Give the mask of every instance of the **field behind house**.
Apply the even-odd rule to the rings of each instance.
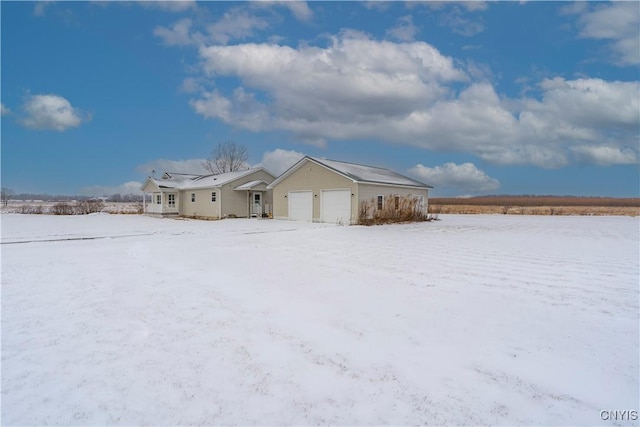
[[[256,219],[209,221],[159,219],[136,215],[57,216],[1,214],[2,288],[2,425],[414,425],[638,425],[638,421],[602,421],[601,410],[637,410],[639,398],[639,218],[602,216],[440,215],[440,221],[369,227],[303,223]]]
[[[482,196],[466,198],[429,198],[429,213],[434,214],[509,214],[532,215],[609,215],[640,216],[640,198],[577,197],[568,196],[564,197],[554,196]]]
[[[59,201],[36,200],[29,200],[25,201],[19,200],[10,200],[6,206],[0,204],[0,213],[32,213],[37,212],[45,214],[49,212]],[[138,214],[142,212],[142,202],[110,202],[106,201],[102,212],[113,214]],[[66,203],[73,205],[78,202],[75,200],[68,200]]]

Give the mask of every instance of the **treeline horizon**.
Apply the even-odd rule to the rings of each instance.
[[[143,196],[139,194],[128,194],[124,195],[120,194],[115,194],[107,196],[94,196],[72,195],[54,195],[43,193],[44,194],[34,193],[22,193],[18,194],[11,194],[8,201],[35,201],[50,202],[73,201],[80,201],[96,199],[100,199],[109,202],[143,202]],[[151,200],[148,196],[146,200]]]
[[[640,207],[640,198],[609,197],[603,196],[541,195],[481,195],[483,196],[461,197],[430,197],[428,202],[432,205],[466,205],[489,206],[506,206],[510,205],[517,206],[600,206],[623,207]]]

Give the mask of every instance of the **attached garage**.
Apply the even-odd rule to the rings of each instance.
[[[320,216],[321,222],[341,224],[350,224],[351,218],[351,204],[352,194],[350,189],[332,189],[330,190],[321,190],[321,197],[320,204],[321,214]]]
[[[383,209],[384,203],[380,205],[376,200],[423,200],[414,205],[426,215],[428,203],[428,190],[430,186],[385,168],[376,167],[305,156],[270,184],[267,188],[273,190],[273,218],[279,219],[320,222],[349,225],[358,223],[361,212],[371,213],[371,209]],[[363,210],[367,205],[371,205],[368,210]]]
[[[289,219],[291,220],[312,222],[313,218],[313,191],[290,191],[288,194],[288,203]]]

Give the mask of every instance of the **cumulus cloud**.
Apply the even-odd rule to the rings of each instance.
[[[97,185],[84,187],[80,189],[80,195],[93,197],[108,196],[118,194],[123,195],[141,195],[142,182],[130,181],[117,186]]]
[[[169,159],[156,159],[141,165],[136,168],[138,172],[150,176],[154,173],[157,178],[165,172],[183,173],[192,174],[205,174],[210,173],[202,166],[206,159],[167,160]]]
[[[2,103],[0,103],[0,115],[5,116],[3,115],[7,115],[11,113],[11,110],[8,108]]]
[[[272,151],[268,151],[263,154],[262,159],[256,166],[263,167],[276,176],[281,174],[302,158],[305,154],[292,150],[278,149]]]
[[[303,21],[310,21],[313,16],[313,12],[306,1],[296,0],[285,0],[283,1],[258,1],[254,3],[255,6],[259,6],[263,7],[268,6],[280,6],[288,8],[291,12],[298,20]]]
[[[578,160],[603,166],[608,166],[620,164],[634,164],[638,163],[638,154],[629,147],[622,147],[599,145],[587,145],[581,146],[572,147],[572,151]]]
[[[464,63],[443,55],[428,43],[379,41],[354,31],[345,31],[330,38],[330,45],[322,47],[306,45],[296,47],[250,43],[225,46],[202,46],[199,50],[202,79],[214,83],[217,77],[235,77],[241,82],[229,92],[202,89],[190,102],[199,115],[253,131],[288,131],[301,141],[321,145],[327,141],[373,139],[388,143],[411,145],[433,150],[471,153],[490,163],[532,165],[548,168],[562,167],[575,160],[586,161],[590,159],[579,147],[601,145],[620,148],[638,146],[637,130],[640,125],[639,83],[588,78],[569,80],[562,78],[545,79],[531,89],[529,97],[509,98],[497,93],[493,85],[484,79],[487,73],[472,63],[461,69]],[[619,156],[611,159],[626,162],[631,157]]]
[[[233,39],[241,39],[253,36],[255,30],[261,30],[266,28],[270,25],[267,20],[252,14],[244,8],[233,8],[226,12],[221,19],[207,26],[207,31],[210,37],[214,42],[226,44]]]
[[[191,24],[192,26],[192,20],[188,18],[185,18],[178,21],[169,28],[160,26],[156,27],[153,32],[156,36],[162,39],[165,44],[170,46],[175,45],[187,45],[198,42],[198,37],[190,34]]]
[[[486,1],[463,1],[448,0],[444,1],[437,1],[417,2],[413,4],[427,6],[433,9],[442,9],[450,6],[459,9],[463,9],[469,11],[479,11],[486,10],[488,6]]]
[[[476,12],[486,10],[488,6],[487,2],[481,1],[470,1],[466,2],[450,1],[429,1],[425,2],[421,2],[409,3],[412,5],[423,5],[433,9],[442,10],[439,20],[439,25],[445,27],[449,27],[453,33],[465,36],[472,36],[484,31],[485,27],[482,17],[478,16]]]
[[[622,2],[598,3],[592,7],[585,7],[586,3],[577,7],[569,7],[564,10],[568,13],[575,13],[579,14],[578,25],[580,29],[579,37],[592,39],[609,40],[613,63],[622,66],[636,65],[640,64],[640,39],[637,34],[640,26],[640,9],[637,2]]]
[[[440,25],[449,27],[453,33],[469,37],[483,32],[485,28],[483,21],[479,18],[469,18],[457,13],[448,13],[442,15],[440,19]]]
[[[145,1],[147,0],[138,2],[144,7],[159,9],[164,11],[176,13],[182,12],[193,9],[197,7],[195,0],[175,0],[153,1]]]
[[[413,19],[411,15],[407,15],[398,19],[397,25],[385,32],[390,36],[399,40],[404,41],[413,41],[415,37],[419,30],[419,28],[413,23]]]
[[[200,82],[197,78],[191,77],[189,77],[184,79],[180,87],[180,91],[186,93],[197,93],[203,89]]]
[[[259,44],[201,47],[200,53],[204,73],[209,76],[235,76],[240,78],[246,86],[269,95],[274,104],[267,105],[257,100],[254,93],[239,86],[230,96],[217,92],[209,92],[191,103],[198,113],[255,130],[262,130],[283,128],[294,132],[298,137],[314,139],[326,137],[338,138],[360,134],[374,121],[403,117],[415,110],[445,95],[448,90],[441,83],[466,80],[467,76],[453,65],[451,58],[443,56],[433,47],[423,42],[397,44],[384,41],[375,41],[357,32],[346,32],[332,39],[328,48],[305,46],[296,49],[286,46]],[[330,129],[326,128],[327,121],[338,124]]]
[[[79,110],[71,106],[70,102],[63,97],[52,94],[30,96],[25,102],[22,107],[25,114],[21,121],[24,126],[29,128],[41,130],[53,130],[62,131],[79,126],[82,122],[90,119],[90,117]]]
[[[478,169],[473,163],[464,163],[459,165],[454,163],[447,163],[443,165],[434,167],[429,167],[419,164],[408,170],[407,173],[419,180],[435,187],[440,192],[460,194],[473,194],[493,192],[499,188],[500,184],[498,180],[490,177],[483,171]]]

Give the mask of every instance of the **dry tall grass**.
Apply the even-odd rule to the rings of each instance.
[[[640,198],[613,198],[591,197],[565,197],[543,196],[487,196],[483,197],[463,198],[436,198],[430,199],[429,212],[435,214],[510,214],[533,215],[607,215],[630,216],[640,216]]]
[[[425,211],[423,202],[418,198],[411,196],[402,196],[386,195],[381,206],[376,198],[360,202],[358,216],[358,224],[363,225],[375,225],[393,223],[424,221],[429,219],[428,215]]]

